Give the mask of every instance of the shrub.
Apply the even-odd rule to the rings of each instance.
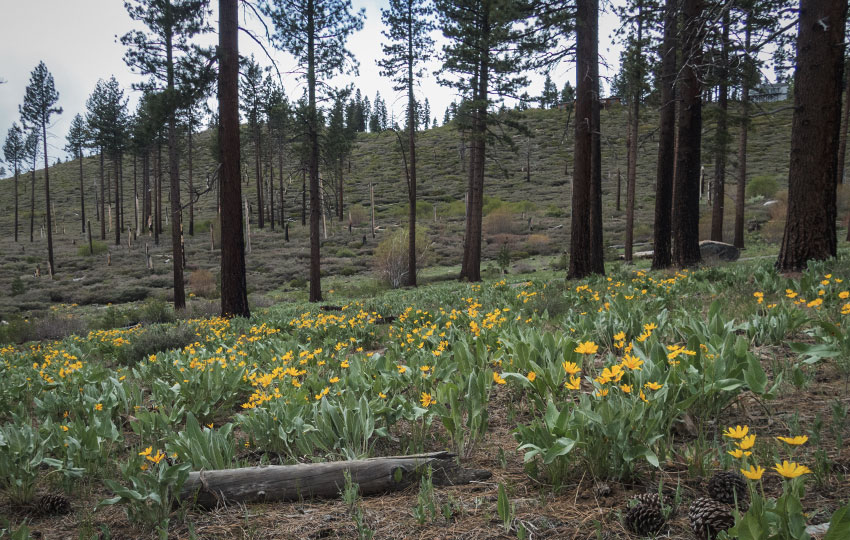
[[[104,253],[108,251],[108,247],[106,243],[98,241],[92,241],[92,251],[90,251],[88,243],[83,243],[78,246],[77,251],[78,256],[87,256],[96,255]]]
[[[547,252],[551,241],[550,236],[543,234],[530,234],[526,241],[526,247],[529,253],[536,254]]]
[[[13,280],[11,284],[11,296],[16,296],[22,294],[27,290],[23,282],[18,275]]]
[[[359,226],[364,224],[369,221],[369,214],[366,208],[359,204],[349,206],[349,215],[351,222],[353,226]]]
[[[773,197],[778,188],[778,183],[775,175],[757,175],[750,179],[746,187],[747,195],[749,198],[761,196],[767,198]]]
[[[409,234],[407,229],[398,229],[379,244],[375,251],[374,258],[374,268],[380,278],[394,288],[401,286],[404,282],[408,272],[408,248]],[[425,255],[429,246],[426,232],[419,228],[416,234],[417,264],[417,272],[425,263]]]
[[[442,215],[449,217],[460,217],[465,215],[466,207],[464,200],[463,199],[450,202],[448,204],[442,205],[438,212]]]
[[[348,258],[355,257],[356,253],[351,249],[345,248],[341,248],[336,251],[336,252],[335,256],[341,258]]]
[[[209,271],[202,268],[191,273],[189,277],[189,289],[197,296],[208,298],[213,297],[217,291],[215,276]]]
[[[176,319],[174,312],[170,309],[168,305],[164,300],[157,298],[151,298],[144,303],[140,311],[140,318],[142,322],[153,323],[160,323],[171,322]]]
[[[560,207],[554,204],[546,206],[545,213],[545,217],[552,217],[559,218],[565,216],[564,210]]]
[[[509,208],[505,207],[500,207],[487,215],[483,221],[483,229],[486,234],[511,234],[513,231],[513,214]]]

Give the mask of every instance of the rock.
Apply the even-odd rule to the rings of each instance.
[[[700,241],[699,245],[701,258],[706,262],[717,260],[730,262],[738,259],[740,255],[740,250],[734,246],[730,244],[708,240]]]

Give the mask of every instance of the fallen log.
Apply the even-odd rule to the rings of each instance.
[[[191,472],[179,495],[179,501],[187,501],[206,508],[211,508],[221,503],[286,501],[338,497],[345,484],[345,471],[350,474],[352,482],[358,484],[361,495],[371,495],[401,490],[417,482],[427,466],[431,465],[433,485],[457,485],[490,478],[490,471],[460,468],[454,460],[455,455],[448,452],[433,453],[407,456],[380,457],[361,460],[278,466],[264,466],[222,470]]]

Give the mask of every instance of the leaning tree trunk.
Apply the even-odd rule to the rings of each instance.
[[[840,121],[842,75],[844,66],[844,34],[847,0],[820,2],[816,0],[801,0],[794,85],[794,111],[792,123],[791,157],[789,171],[788,209],[782,244],[776,266],[780,271],[795,271],[805,269],[808,260],[821,260],[836,256],[837,247],[836,230],[836,176]]]
[[[710,240],[722,242],[725,206],[725,180],[726,156],[728,145],[727,113],[728,107],[728,74],[729,52],[729,30],[730,22],[728,9],[723,14],[723,23],[720,66],[718,72],[719,82],[718,115],[715,143],[715,161],[714,180],[712,192],[712,215]]]
[[[679,114],[679,129],[677,162],[674,183],[674,195],[672,220],[673,240],[673,262],[680,267],[692,266],[700,262],[699,238],[699,205],[701,162],[701,135],[702,119],[701,86],[699,69],[702,62],[702,16],[704,5],[703,0],[684,0],[683,7],[684,41],[682,46],[683,58],[681,104]]]
[[[740,249],[744,249],[744,228],[746,188],[748,131],[750,122],[749,115],[750,104],[749,93],[749,88],[751,81],[751,67],[749,53],[751,38],[750,13],[747,13],[745,24],[745,43],[743,63],[744,75],[742,84],[741,105],[741,129],[739,137],[738,160],[738,175],[736,193],[735,222],[734,238],[733,242],[734,246]]]
[[[598,0],[578,0],[577,5],[576,32],[576,45],[577,75],[575,111],[576,115],[573,168],[570,254],[568,279],[579,279],[593,273],[591,254],[592,154],[592,138],[593,94],[596,90],[596,84],[591,75],[592,71],[591,64],[597,60],[593,55],[593,32],[590,27],[593,16],[592,12],[598,8]]]
[[[238,70],[239,66],[238,43],[238,0],[219,0],[219,71],[218,88],[220,131],[220,154],[221,166],[219,178],[220,190],[221,281],[221,308],[222,316],[250,317],[247,295],[240,167],[240,139]]]

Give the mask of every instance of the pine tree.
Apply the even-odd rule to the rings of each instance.
[[[350,0],[264,0],[261,4],[262,11],[273,20],[276,30],[274,38],[275,45],[295,56],[301,65],[306,67],[305,80],[308,94],[307,109],[307,131],[309,139],[310,153],[308,164],[310,183],[311,228],[310,301],[317,302],[322,300],[320,278],[320,249],[319,226],[320,214],[319,201],[319,126],[317,104],[317,83],[329,79],[349,66],[356,72],[356,64],[351,62],[354,56],[346,49],[346,41],[353,32],[363,28],[364,10],[352,15]]]
[[[81,227],[83,235],[86,231],[85,198],[84,194],[83,161],[83,150],[87,143],[88,136],[84,119],[80,114],[77,114],[72,121],[67,138],[67,143],[65,150],[71,154],[73,158],[78,158],[79,164],[80,197],[81,219]]]
[[[540,98],[539,97],[540,108],[544,109],[557,107],[558,101],[558,93],[557,88],[551,78],[550,74],[547,71],[542,92]]]
[[[788,211],[781,248],[776,265],[780,271],[798,271],[805,268],[809,260],[824,260],[837,255],[836,208],[836,174],[840,124],[841,86],[844,64],[844,35],[848,4],[847,0],[836,0],[832,2],[819,2],[815,0],[801,0],[794,77],[794,111],[792,123],[791,156],[789,173]]]
[[[263,196],[263,183],[261,170],[262,130],[264,108],[262,88],[263,82],[263,70],[252,56],[243,60],[241,86],[242,108],[248,123],[249,138],[254,146],[255,169],[257,192],[258,226],[261,230],[265,226]]]
[[[192,37],[207,30],[205,22],[207,0],[125,0],[125,7],[132,19],[143,24],[149,32],[134,30],[124,35],[120,40],[128,49],[124,57],[125,63],[133,69],[151,77],[151,81],[146,85],[165,89],[162,101],[164,116],[167,120],[172,240],[172,258],[174,285],[174,305],[177,310],[185,309],[185,290],[183,280],[184,253],[182,247],[182,229],[176,111],[193,102],[196,95],[203,92],[203,88],[212,82],[213,72],[203,65],[203,57],[211,57],[211,51],[201,49],[189,42]]]
[[[29,126],[40,129],[43,146],[45,189],[46,219],[49,272],[52,278],[56,272],[53,255],[52,228],[52,214],[50,200],[49,169],[47,146],[47,128],[50,123],[51,116],[62,113],[62,108],[55,106],[59,98],[59,94],[55,89],[54,80],[44,63],[40,62],[31,74],[30,81],[25,91],[24,103],[20,108],[21,120],[25,127]]]
[[[333,179],[336,185],[335,195],[336,201],[336,216],[340,222],[344,219],[343,191],[344,181],[343,175],[344,163],[348,158],[352,148],[355,132],[346,125],[344,112],[347,90],[337,92],[334,98],[332,107],[328,115],[328,123],[323,136],[322,147],[326,170],[330,172],[324,176]]]
[[[421,119],[420,123],[425,131],[430,127],[431,112],[430,105],[428,98],[426,96],[423,106],[421,110]]]
[[[471,144],[467,210],[463,260],[460,278],[472,281],[480,281],[481,246],[486,142],[488,127],[495,119],[489,113],[492,96],[515,95],[528,81],[518,74],[522,69],[522,58],[518,53],[522,33],[518,25],[530,15],[530,11],[524,11],[525,5],[512,2],[481,0],[436,0],[436,5],[440,27],[448,42],[443,48],[444,72],[451,74],[451,78],[443,77],[438,81],[443,85],[452,86],[471,97],[463,113],[469,119]]]
[[[672,230],[673,234],[672,255],[674,263],[681,267],[691,266],[700,262],[699,237],[699,199],[701,159],[702,99],[702,84],[703,77],[702,64],[705,21],[704,16],[705,5],[703,0],[684,0],[682,10],[683,37],[682,54],[681,101],[678,118],[678,150],[673,192]]]
[[[426,0],[390,0],[389,9],[382,9],[382,19],[386,28],[383,32],[388,41],[381,46],[385,57],[378,62],[382,69],[381,74],[392,78],[394,82],[394,90],[407,92],[407,114],[408,156],[405,162],[405,176],[407,181],[409,213],[408,220],[408,266],[406,282],[408,286],[417,286],[416,235],[416,211],[417,195],[416,150],[415,138],[417,125],[416,102],[414,91],[417,79],[421,78],[424,70],[423,64],[433,53],[433,41],[429,35],[434,26],[431,20],[433,9]],[[430,105],[426,97],[422,113],[422,122],[427,130],[430,115]]]
[[[31,178],[30,217],[30,242],[33,243],[34,239],[35,191],[37,162],[39,155],[39,148],[40,136],[37,128],[32,128],[27,130],[26,136],[24,140],[24,153],[31,171]]]
[[[19,227],[19,212],[18,185],[19,171],[26,157],[23,132],[17,124],[13,123],[12,127],[8,130],[6,139],[3,146],[4,158],[12,167],[14,176],[14,241],[18,243]]]
[[[575,99],[575,90],[568,80],[561,91],[560,98],[560,103],[565,105],[567,107],[571,107]]]
[[[652,269],[661,269],[669,267],[672,263],[671,239],[672,225],[673,176],[675,168],[675,97],[674,86],[677,70],[676,62],[677,50],[676,42],[678,13],[678,0],[666,0],[664,11],[663,38],[659,55],[661,59],[661,68],[658,82],[661,99],[658,154],[656,176],[656,192],[655,197],[653,255]]]

